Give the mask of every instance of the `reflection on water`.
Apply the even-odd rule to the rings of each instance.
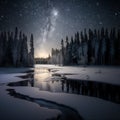
[[[14,82],[7,84],[10,86],[29,86],[34,87],[34,80],[25,80],[23,81]]]
[[[106,100],[117,103],[120,103],[120,86],[116,85],[114,85],[106,83],[90,81],[80,80],[72,80],[62,79],[59,77],[52,77],[50,72],[46,69],[39,69],[35,71],[35,74],[29,73],[25,76],[23,77],[27,77],[29,80],[22,81],[13,83],[9,83],[10,86],[32,86],[37,87],[41,90],[53,92],[61,92],[74,94],[83,95],[94,97],[100,98]]]

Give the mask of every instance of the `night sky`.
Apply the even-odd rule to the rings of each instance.
[[[60,48],[60,43],[62,38],[65,38],[67,34],[69,37],[75,33],[75,32],[83,30],[84,30],[84,28],[90,29],[88,28],[95,29],[93,28],[99,29],[102,27],[108,28],[117,27],[115,28],[120,28],[120,0],[0,0],[0,31],[9,30],[13,31],[16,26],[28,35],[30,35],[30,33],[34,33],[35,47],[35,57],[47,57],[50,52],[52,47],[55,48]]]

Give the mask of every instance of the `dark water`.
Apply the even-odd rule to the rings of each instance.
[[[49,69],[37,69],[34,71],[27,71],[27,74],[24,76],[18,76],[27,80],[18,82],[10,83],[9,82],[9,86],[27,86],[38,87],[40,90],[54,92],[61,92],[75,94],[88,96],[93,97],[95,97],[109,101],[120,104],[120,86],[118,85],[114,85],[106,83],[92,81],[78,80],[68,80],[64,78],[64,79],[59,75],[52,75]]]

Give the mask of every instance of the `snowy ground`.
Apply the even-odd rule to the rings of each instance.
[[[23,80],[20,78],[16,76],[26,75],[25,74],[24,72],[32,69],[33,68],[0,68],[0,84],[3,84],[11,82],[19,81]]]
[[[40,107],[39,105],[32,102],[29,102],[15,98],[9,95],[8,96],[8,91],[5,91],[10,88],[7,86],[6,85],[11,82],[22,81],[24,81],[25,80],[18,77],[17,76],[25,75],[26,74],[22,72],[24,72],[32,69],[24,68],[0,68],[0,119],[3,120],[44,120],[54,118],[58,118],[56,117],[62,113],[58,110],[45,108],[46,107]],[[23,89],[22,87],[21,89]]]
[[[118,104],[113,103],[99,99],[95,98],[88,97],[86,96],[76,95],[61,93],[58,94],[56,93],[45,92],[45,91],[40,92],[39,89],[35,88],[32,88],[26,87],[23,89],[17,87],[15,88],[16,92],[30,96],[36,98],[40,98],[50,100],[48,101],[53,101],[57,103],[69,106],[73,108],[78,111],[81,116],[86,120],[109,120],[115,120],[120,119],[120,105]]]
[[[1,67],[0,70],[0,74],[7,74],[18,73],[25,72],[29,70],[32,70],[34,68],[23,68],[25,67],[17,68],[9,68],[11,67],[7,68]]]
[[[46,67],[50,69],[52,72],[53,70],[53,74],[57,74],[60,75],[69,79],[76,80],[85,80],[96,81],[108,83],[120,85],[120,67],[114,67],[98,66],[86,66],[88,67],[80,66],[71,66],[73,67],[69,66],[71,67],[68,66],[64,67],[49,65],[48,66],[44,65],[38,65],[35,67],[39,67],[37,68],[41,67],[46,68]]]
[[[105,119],[103,120],[114,119],[112,120],[120,119],[120,104],[112,103],[112,102],[93,97],[72,94],[66,93],[53,93],[46,91],[41,91],[37,88],[33,87],[10,87],[5,85],[10,82],[24,80],[15,76],[18,76],[26,74],[24,73],[19,73],[28,70],[26,69],[7,69],[1,68],[0,71],[0,107],[0,113],[2,113],[3,120],[7,120],[10,118],[9,117],[13,120],[19,119],[13,114],[18,114],[16,115],[20,116],[20,120],[28,119],[31,120],[35,119],[35,120],[39,119],[40,120],[50,118],[55,118],[62,113],[58,110],[50,109],[51,110],[44,108],[40,107],[36,104],[31,102],[29,102],[15,98],[7,94],[6,88],[7,89],[15,89],[16,92],[25,95],[35,98],[51,101],[60,104],[68,106],[78,111],[80,115],[83,119],[90,120],[88,119],[100,120]],[[81,80],[79,79],[85,80],[96,81],[120,85],[120,78],[119,80],[120,68],[118,67],[96,67],[92,66],[88,67],[66,67],[50,65],[36,65],[35,68],[35,72],[37,72],[37,69],[42,68],[46,68],[52,73],[50,74],[58,75],[64,78],[76,80]],[[32,112],[34,114],[29,114]]]
[[[52,118],[57,118],[57,115],[61,114],[61,112],[57,110],[52,110],[44,107],[40,107],[38,104],[31,102],[30,102],[16,98],[10,96],[6,90],[7,89],[9,88],[4,86],[1,87],[0,85],[0,119],[3,120],[44,120]],[[23,89],[22,87],[21,90]],[[47,117],[46,115],[47,113]]]

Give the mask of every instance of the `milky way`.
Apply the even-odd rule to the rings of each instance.
[[[49,16],[46,18],[45,25],[42,30],[41,35],[39,39],[43,39],[41,40],[43,41],[39,40],[38,39],[38,43],[40,41],[39,45],[36,47],[40,48],[41,49],[43,53],[40,54],[44,57],[47,57],[43,55],[46,54],[47,54],[46,48],[45,47],[49,39],[51,39],[52,36],[54,31],[55,31],[56,19],[57,21],[58,15],[58,11],[54,8],[52,8]],[[39,49],[38,49],[37,53],[39,53]]]

